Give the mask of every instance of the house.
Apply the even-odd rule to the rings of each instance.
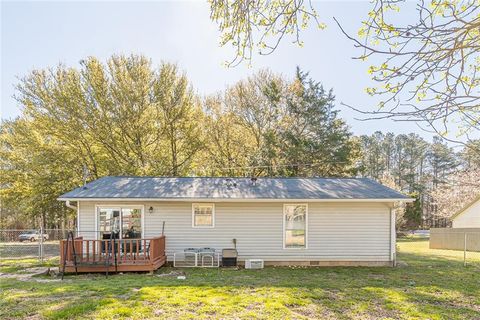
[[[179,178],[110,176],[96,180],[63,195],[59,199],[77,211],[77,228],[84,241],[106,240],[113,230],[119,230],[119,239],[136,239],[137,244],[133,251],[141,251],[141,241],[164,235],[165,252],[168,260],[172,261],[175,253],[182,253],[188,248],[210,247],[217,250],[236,247],[240,264],[247,259],[263,259],[266,265],[346,265],[389,266],[395,263],[395,217],[393,207],[395,202],[409,202],[413,200],[391,189],[369,179],[363,178],[232,178],[192,177]],[[132,254],[132,244],[121,256]],[[83,250],[92,251],[93,241],[88,250],[83,243]]]
[[[460,210],[454,214],[451,218],[452,222],[452,228],[480,228],[480,195]]]

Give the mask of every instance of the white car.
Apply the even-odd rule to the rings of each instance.
[[[29,231],[19,235],[19,242],[28,241],[32,242],[40,240],[40,232],[38,231]],[[43,233],[43,239],[44,241],[49,239],[49,238],[48,234]]]

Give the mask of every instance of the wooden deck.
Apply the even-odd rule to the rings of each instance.
[[[67,246],[67,240],[60,241],[60,270],[63,269],[64,260],[66,259],[66,264],[65,273],[80,272],[106,272],[108,267],[108,272],[148,271],[147,272],[156,270],[166,263],[165,248],[165,236],[161,236],[147,239],[127,239],[105,240],[86,240],[81,237],[77,237],[73,242],[69,241]],[[74,260],[76,257],[77,268],[75,268]]]

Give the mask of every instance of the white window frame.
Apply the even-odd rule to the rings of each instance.
[[[215,203],[192,203],[192,228],[214,228],[215,226]],[[195,206],[211,206],[212,208],[212,225],[208,226],[202,225],[199,226],[195,225]]]
[[[100,221],[99,218],[100,210],[103,209],[109,209],[118,210],[120,211],[121,219],[123,219],[122,216],[122,209],[137,209],[141,210],[141,236],[142,240],[144,238],[145,230],[145,225],[144,221],[145,217],[144,211],[145,213],[145,206],[143,205],[130,205],[114,204],[110,205],[106,204],[102,204],[100,205],[95,205],[95,239],[97,240],[101,240],[99,237],[99,225]],[[120,237],[122,236],[120,233]]]
[[[308,224],[309,218],[308,220],[309,215],[308,213],[309,209],[308,207],[308,203],[285,203],[287,204],[283,204],[283,212],[282,216],[283,222],[282,221],[283,242],[283,249],[288,250],[304,250],[308,249],[308,228],[309,222]],[[286,207],[289,206],[305,206],[306,209],[305,214],[305,246],[303,247],[286,247],[286,226],[285,222],[286,218]]]

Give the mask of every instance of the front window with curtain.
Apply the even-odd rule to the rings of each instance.
[[[306,246],[307,213],[307,206],[304,204],[284,205],[284,248],[305,248]]]
[[[193,204],[192,209],[192,226],[195,227],[214,227],[214,205],[212,204]]]

